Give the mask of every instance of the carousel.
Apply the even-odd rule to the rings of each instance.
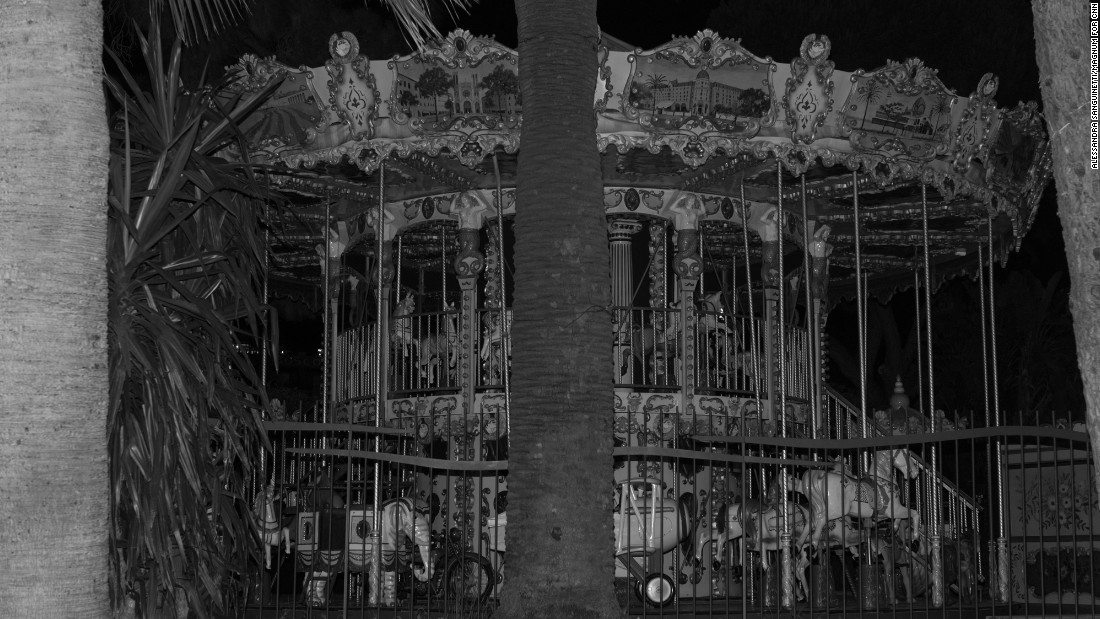
[[[605,36],[592,79],[604,183],[603,204],[611,253],[614,381],[606,386],[614,402],[617,575],[628,610],[654,614],[704,603],[733,615],[771,606],[872,610],[918,599],[930,609],[982,599],[1004,604],[1029,591],[1011,575],[1003,442],[990,441],[997,463],[984,499],[956,484],[939,460],[940,442],[967,430],[933,410],[930,345],[923,349],[921,385],[898,385],[888,409],[870,411],[865,397],[847,398],[829,383],[827,321],[837,303],[854,302],[862,335],[868,303],[911,289],[925,339],[931,331],[930,296],[949,277],[970,276],[992,295],[992,273],[1027,233],[1050,172],[1049,145],[1035,104],[997,107],[998,78],[988,73],[966,96],[950,89],[918,58],[853,72],[834,68],[829,37],[809,34],[787,64],[760,57],[709,30],[646,51]],[[351,32],[333,33],[325,66],[296,68],[248,55],[232,68],[241,92],[275,87],[268,101],[242,125],[255,159],[266,163],[291,206],[272,236],[271,286],[290,281],[315,287],[325,318],[321,401],[272,410],[272,447],[261,467],[257,499],[276,556],[268,555],[255,605],[262,608],[489,609],[507,582],[506,544],[511,310],[514,192],[523,110],[515,51],[460,29],[411,56],[366,59]]]

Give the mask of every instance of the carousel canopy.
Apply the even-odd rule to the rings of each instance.
[[[880,294],[911,285],[927,237],[936,281],[975,268],[978,247],[991,244],[1002,261],[1028,230],[1050,173],[1049,145],[1034,102],[1002,110],[995,101],[999,78],[987,73],[969,96],[961,96],[941,83],[935,70],[914,58],[870,70],[839,71],[829,58],[832,42],[824,35],[808,35],[789,64],[759,57],[707,29],[650,50],[629,49],[622,42],[606,36],[593,71],[593,107],[597,117],[596,142],[602,154],[606,214],[674,220],[673,205],[687,192],[699,197],[707,212],[700,222],[708,260],[731,261],[743,250],[744,221],[775,205],[785,211],[785,237],[793,251],[805,246],[805,235],[828,225],[831,248],[830,297],[834,301],[854,291],[857,233],[860,266]],[[254,157],[285,172],[277,181],[295,201],[295,223],[279,244],[282,273],[318,266],[317,243],[333,234],[342,248],[372,236],[371,213],[384,203],[387,238],[399,234],[411,256],[443,257],[457,217],[450,209],[457,194],[470,191],[492,206],[499,185],[504,214],[515,212],[516,154],[520,148],[523,104],[517,78],[518,53],[491,40],[460,30],[412,55],[374,61],[361,55],[352,33],[332,34],[326,66],[297,68],[249,55],[228,69],[239,77],[234,88],[252,92],[281,79],[272,97],[243,124]],[[340,232],[324,233],[326,213],[341,224]],[[759,256],[760,239],[752,233],[749,252]]]

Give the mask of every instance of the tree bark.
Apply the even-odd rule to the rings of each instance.
[[[1089,4],[1074,0],[1033,0],[1037,63],[1039,69],[1044,112],[1051,137],[1054,177],[1071,281],[1070,302],[1077,345],[1078,361],[1084,386],[1089,434],[1094,453],[1100,453],[1100,312],[1100,221],[1096,209],[1100,201],[1100,173],[1090,167],[1090,99]],[[1095,462],[1097,479],[1100,479],[1100,457]]]
[[[593,91],[597,68],[598,31],[593,0],[517,0],[520,75],[523,115],[516,195],[516,267],[513,338],[513,395],[510,429],[509,478],[508,575],[499,612],[504,617],[607,617],[620,615],[613,588],[612,499],[612,350],[610,314],[605,311],[610,302],[609,248],[602,199],[602,182],[595,130]]]
[[[107,128],[101,64],[103,19],[101,3],[66,0],[0,0],[0,110],[0,307],[0,528],[0,616],[27,619],[63,616],[101,618],[109,614],[107,535],[108,493],[105,425],[107,401],[106,297],[106,214]]]

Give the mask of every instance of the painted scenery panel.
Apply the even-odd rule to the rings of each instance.
[[[395,122],[407,123],[415,133],[435,132],[466,128],[508,129],[518,126],[521,117],[522,103],[519,89],[517,60],[512,56],[504,59],[489,59],[474,65],[465,65],[457,67],[443,66],[433,62],[424,62],[417,58],[394,61],[393,89],[390,106]]]
[[[770,66],[744,57],[724,60],[716,66],[692,66],[682,59],[665,55],[639,55],[635,60],[635,66],[627,89],[626,104],[628,117],[636,115],[641,125],[662,130],[675,130],[704,121],[720,132],[752,136],[775,118]]]
[[[1005,114],[1003,120],[999,125],[996,137],[992,142],[988,156],[988,172],[987,183],[1008,195],[1016,196],[1028,187],[1033,166],[1043,144],[1043,133],[1041,123],[1033,104],[1029,106],[1021,103],[1019,107]]]
[[[284,80],[259,107],[240,122],[240,129],[251,145],[301,147],[309,146],[325,127],[326,115],[307,72],[291,69],[270,59],[263,59],[247,53],[237,64],[229,68],[227,72],[239,76],[232,91],[256,92],[277,76],[284,76]]]
[[[854,147],[860,150],[875,152],[892,157],[904,157],[916,159],[930,159],[938,153],[946,152],[952,123],[952,113],[957,97],[941,88],[928,89],[899,86],[888,72],[877,72],[873,74],[853,76],[853,87],[843,108],[840,122]]]

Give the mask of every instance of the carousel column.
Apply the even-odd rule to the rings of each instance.
[[[378,374],[381,393],[385,394],[394,387],[390,383],[391,374],[389,364],[392,332],[391,323],[391,307],[394,277],[396,272],[393,259],[393,241],[386,240],[381,243],[382,247],[380,297],[382,301],[377,324],[377,343],[380,354],[380,360]],[[379,409],[376,413],[375,423],[381,424],[385,413]]]
[[[482,418],[484,412],[475,408],[476,388],[479,370],[477,288],[479,278],[485,269],[485,257],[480,248],[480,233],[488,207],[472,192],[464,192],[455,197],[451,212],[458,219],[459,227],[458,237],[459,249],[453,263],[461,291],[458,374],[462,389],[463,409],[470,416],[464,419],[459,432],[451,431],[452,441],[450,457],[455,460],[477,460],[481,457],[480,432],[470,432],[472,420],[476,420],[478,429],[484,426]],[[454,502],[447,511],[452,515],[451,527],[461,525],[466,547],[482,553],[478,532],[482,530],[481,514],[476,499],[481,496],[483,479],[471,473],[469,477],[460,477],[457,484],[452,476],[447,478],[448,492],[444,500]],[[460,440],[463,445],[455,445]]]
[[[767,398],[767,403],[760,413],[762,418],[766,416],[775,419],[777,414],[775,407],[776,385],[776,358],[778,342],[776,337],[779,287],[782,281],[782,267],[779,250],[777,219],[779,210],[775,207],[770,207],[749,221],[749,227],[757,233],[762,242],[761,282],[764,294],[763,316],[764,320],[764,381],[763,390]]]
[[[485,257],[480,248],[480,234],[486,207],[470,193],[464,192],[455,198],[452,212],[459,220],[458,242],[459,248],[453,264],[461,289],[459,340],[460,351],[458,372],[466,410],[473,411],[478,362],[477,339],[478,335],[477,314],[477,286],[478,280],[485,267]]]
[[[826,241],[831,230],[827,225],[816,229],[808,246],[811,264],[812,323],[815,329],[810,335],[812,339],[814,365],[813,370],[814,397],[816,402],[814,424],[819,437],[828,437],[829,421],[825,419],[824,382],[825,378],[823,370],[826,360],[822,344],[826,315],[824,311],[828,292],[829,270],[829,257],[834,247]]]
[[[385,165],[379,167],[379,206],[368,212],[367,224],[374,231],[377,266],[376,273],[376,338],[374,382],[374,420],[367,419],[368,424],[382,426],[385,415],[386,394],[389,388],[390,316],[390,300],[392,285],[396,271],[393,261],[393,239],[396,233],[393,214],[386,210],[383,190]],[[371,533],[370,555],[369,564],[375,567],[368,572],[368,586],[372,601],[376,604],[382,587],[380,566],[382,561],[381,541],[378,531]],[[371,506],[372,522],[379,522],[381,501],[381,468],[376,463],[373,467],[372,478],[373,488]],[[376,435],[373,441],[373,451],[382,452],[381,437]]]
[[[680,310],[679,374],[684,414],[693,409],[692,400],[695,392],[696,380],[695,372],[696,318],[694,305],[692,301],[703,267],[703,261],[698,253],[699,241],[698,221],[705,213],[705,208],[701,199],[694,194],[685,194],[675,199],[669,210],[673,214],[676,231],[676,252],[673,263],[673,267],[678,277],[680,294],[679,298]]]
[[[615,355],[614,359],[616,383],[633,383],[633,357],[630,318],[630,308],[633,304],[633,277],[631,247],[631,237],[642,229],[642,224],[636,220],[618,218],[611,221],[608,226],[611,252],[611,270],[613,318]]]
[[[777,350],[783,344],[777,333],[779,326],[777,319],[782,281],[782,267],[779,240],[779,208],[773,206],[765,209],[748,221],[749,227],[757,233],[762,242],[761,259],[761,281],[764,297],[764,305],[762,312],[764,323],[763,344],[764,350],[763,369],[764,383],[762,389],[766,397],[759,412],[761,423],[766,419],[772,420],[778,430],[781,420],[780,415],[785,414],[777,401],[779,385]],[[773,591],[769,585],[765,590],[764,605],[774,605],[776,600],[771,596],[779,593],[784,607],[793,606],[793,575],[790,557],[790,534],[785,524],[779,541],[785,560],[780,561],[778,579],[780,591]],[[762,433],[762,427],[757,430]]]

